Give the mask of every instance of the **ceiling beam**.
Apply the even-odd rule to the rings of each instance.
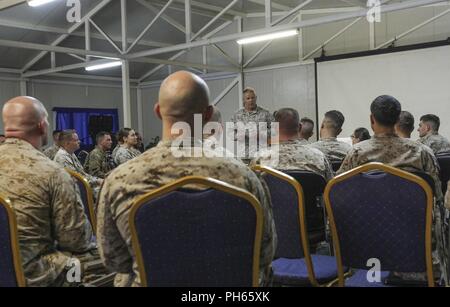
[[[263,35],[280,31],[290,30],[326,24],[360,17],[367,16],[369,9],[361,9],[357,11],[315,18],[313,19],[300,21],[295,23],[276,26],[268,29],[261,29],[227,35],[208,39],[204,39],[197,41],[164,48],[160,48],[153,50],[139,52],[124,56],[128,59],[133,59],[141,57],[150,56],[172,52],[219,43],[233,41],[254,36]],[[409,1],[380,6],[381,13],[384,13],[403,10],[422,6],[434,3],[442,2],[442,0],[411,0]]]
[[[68,37],[71,33],[75,31],[82,25],[108,4],[113,0],[103,0],[97,5],[82,18],[81,21],[76,23],[76,24],[69,28],[68,33],[69,34],[64,34],[59,37],[50,44],[52,46],[56,46],[58,45]],[[42,51],[44,52],[41,52],[24,66],[21,72],[25,72],[35,64],[47,54],[47,51]]]

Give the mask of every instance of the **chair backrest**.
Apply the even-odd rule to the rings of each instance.
[[[333,171],[336,172],[340,169],[340,168],[343,162],[343,160],[332,160],[330,161]]]
[[[96,234],[96,220],[95,209],[94,196],[93,191],[87,179],[78,173],[73,171],[69,169],[65,169],[72,177],[75,181],[77,185],[83,205],[85,213],[89,220],[93,230]]]
[[[427,182],[413,174],[379,163],[369,163],[333,179],[328,184],[324,195],[338,262],[339,281],[340,285],[344,285],[343,271],[342,267],[346,266],[358,269],[368,269],[368,260],[377,258],[380,262],[382,271],[411,272],[427,272],[429,286],[433,286],[433,278],[431,248],[431,240],[433,196],[431,188]]]
[[[26,284],[21,261],[18,239],[16,219],[14,212],[8,199],[0,198],[0,287],[24,287]]]
[[[315,276],[310,255],[307,228],[307,223],[305,217],[305,207],[304,202],[303,189],[299,182],[294,178],[286,174],[271,168],[262,166],[254,166],[253,170],[260,172],[269,189],[271,197],[273,216],[277,234],[277,248],[275,254],[275,259],[282,258],[294,259],[299,258],[305,258],[311,284],[318,285]]]
[[[215,287],[226,287],[259,286],[259,264],[263,219],[262,209],[257,199],[248,192],[211,178],[195,177],[185,177],[148,194],[133,204],[130,214],[130,226],[133,247],[139,269],[142,286]],[[204,190],[187,190],[185,186],[191,186],[207,188]]]
[[[450,154],[445,154],[441,155],[437,155],[437,159],[440,167],[440,179],[442,186],[443,195],[445,195],[447,191],[448,183],[450,179]]]
[[[324,209],[322,203],[323,193],[325,189],[327,182],[323,177],[315,173],[308,171],[286,171],[285,173],[298,181],[302,187],[303,191],[306,214],[306,221],[309,237],[311,243],[318,243],[326,239],[325,232],[326,228],[325,224]]]
[[[87,151],[83,150],[81,150],[77,155],[77,157],[81,164],[84,165],[86,161],[87,157],[88,159],[89,153]]]

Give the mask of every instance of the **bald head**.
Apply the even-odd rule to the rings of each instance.
[[[181,71],[171,75],[162,83],[159,95],[159,111],[162,118],[167,120],[176,121],[183,121],[190,122],[194,114],[203,114],[209,105],[209,89],[205,82],[197,76],[189,72]]]
[[[7,138],[18,138],[26,140],[33,144],[40,143],[40,147],[46,145],[48,124],[47,118],[48,114],[42,103],[38,100],[32,97],[21,96],[12,99],[5,103],[2,114],[5,132]]]

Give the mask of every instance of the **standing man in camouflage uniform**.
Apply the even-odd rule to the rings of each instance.
[[[78,202],[73,182],[67,172],[38,150],[47,143],[48,115],[42,103],[31,97],[17,97],[7,102],[3,108],[3,118],[7,139],[5,143],[0,147],[0,154],[2,162],[0,166],[0,190],[2,194],[10,199],[17,218],[19,245],[27,286],[60,286],[69,282],[65,279],[67,271],[72,268],[70,264],[74,253],[78,254],[86,252],[91,249],[92,230],[83,209],[82,204]]]
[[[450,143],[447,138],[444,137],[439,134],[440,124],[440,118],[435,115],[430,114],[428,115],[424,115],[420,120],[418,132],[420,137],[419,142],[431,148],[436,155],[446,153],[450,153]]]
[[[257,97],[255,89],[249,87],[243,90],[243,94],[244,102],[243,100],[244,107],[235,113],[231,120],[236,124],[241,123],[246,126],[249,124],[256,123],[256,129],[250,129],[245,134],[242,139],[236,139],[241,144],[240,148],[245,148],[245,152],[238,152],[238,157],[241,158],[250,159],[254,157],[259,147],[259,123],[265,123],[267,127],[268,140],[270,136],[271,123],[274,121],[273,115],[268,111],[262,108],[257,105]],[[250,139],[254,139],[257,136],[257,148],[250,148]],[[229,134],[234,132],[228,131]],[[239,134],[237,134],[238,138]]]
[[[56,154],[59,150],[60,149],[59,142],[59,136],[61,132],[60,130],[57,130],[53,131],[53,145],[44,150],[44,154],[51,160],[53,160]]]
[[[353,149],[351,145],[337,140],[337,138],[342,131],[342,127],[345,121],[345,117],[341,112],[334,110],[326,113],[321,128],[320,133],[321,141],[311,144],[310,146],[319,150],[325,154],[329,161],[342,161],[350,150]]]
[[[333,176],[333,172],[330,163],[322,152],[314,148],[303,145],[299,136],[299,132],[302,128],[298,112],[294,109],[286,108],[278,111],[275,116],[275,121],[279,123],[279,140],[278,153],[273,151],[278,149],[276,146],[269,150],[264,150],[258,153],[257,157],[251,164],[260,164],[264,166],[268,166],[282,171],[297,170],[304,170],[313,172],[322,176],[329,181]],[[278,154],[278,159],[273,157]]]
[[[75,130],[63,130],[60,135],[60,143],[61,147],[55,156],[54,161],[63,167],[69,169],[78,173],[87,179],[92,188],[95,190],[102,184],[103,180],[99,178],[89,175],[84,169],[81,163],[76,156],[75,153],[80,147],[80,142],[77,134]]]
[[[248,191],[254,195],[260,201],[264,216],[260,264],[260,285],[266,285],[269,281],[269,275],[276,245],[276,237],[270,200],[257,176],[241,162],[232,158],[207,158],[212,153],[204,148],[202,157],[190,157],[176,158],[174,153],[193,153],[194,147],[202,146],[201,140],[190,139],[182,147],[177,140],[179,136],[172,135],[172,126],[179,122],[188,123],[194,135],[194,114],[202,114],[203,126],[211,119],[212,108],[209,104],[209,90],[205,82],[198,77],[188,72],[180,71],[168,77],[160,87],[159,101],[155,107],[155,112],[163,123],[163,138],[157,147],[151,149],[126,164],[115,169],[106,179],[100,195],[98,214],[98,227],[97,236],[100,249],[100,253],[105,264],[110,270],[120,273],[122,280],[116,280],[116,286],[130,285],[137,286],[141,285],[135,256],[131,244],[129,224],[129,215],[131,206],[139,197],[176,180],[188,176],[199,176],[212,177]]]
[[[88,155],[85,165],[85,170],[91,175],[103,179],[106,177],[113,168],[113,164],[109,155],[108,151],[111,150],[112,144],[112,139],[110,134],[106,132],[101,132],[97,134],[96,139],[97,147]]]

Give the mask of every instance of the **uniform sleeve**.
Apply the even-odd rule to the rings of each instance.
[[[129,252],[128,247],[117,226],[116,221],[111,209],[112,200],[110,198],[110,191],[108,183],[106,181],[100,193],[97,217],[97,239],[100,256],[106,268],[112,272],[122,273],[126,274],[132,272],[132,257]]]
[[[82,253],[86,251],[92,246],[91,242],[92,232],[91,226],[85,214],[83,206],[78,200],[74,184],[68,173],[62,170],[58,170],[51,178],[50,183],[52,193],[51,197],[52,219],[52,228],[57,244],[61,250],[76,253]]]
[[[119,165],[123,164],[132,159],[132,158],[127,151],[123,151],[119,150],[116,155],[115,160],[114,162],[118,165]]]
[[[441,184],[439,174],[439,165],[436,158],[432,153],[427,151],[423,151],[422,160],[424,167],[424,171],[432,177],[435,184],[435,192],[436,200],[437,202],[443,204],[441,203],[445,200],[444,199],[442,192]]]
[[[90,175],[101,178],[105,178],[106,174],[103,172],[102,167],[103,161],[101,156],[97,154],[91,154],[87,162],[86,166],[86,170],[88,171]]]
[[[346,172],[351,170],[357,166],[357,158],[358,154],[357,153],[353,148],[347,155],[344,160],[340,168],[337,172],[336,174],[339,175]]]

